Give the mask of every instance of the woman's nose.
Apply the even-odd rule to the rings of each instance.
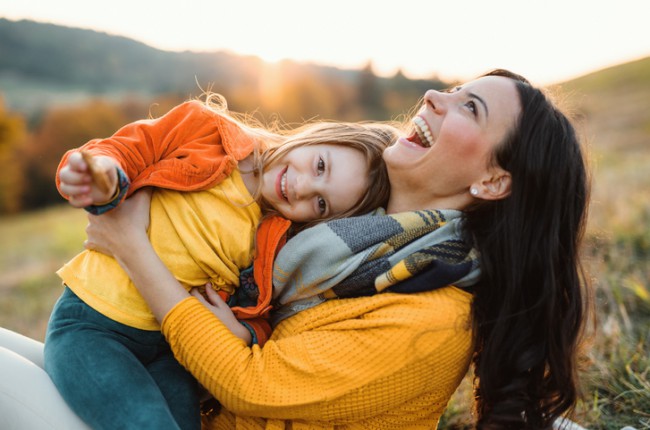
[[[435,90],[428,90],[425,94],[424,100],[427,107],[432,110],[436,113],[441,114],[445,112],[446,106],[446,99],[449,94],[440,92]]]

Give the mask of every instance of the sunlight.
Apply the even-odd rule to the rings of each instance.
[[[259,87],[260,97],[263,104],[272,111],[278,111],[282,103],[282,79],[280,67],[276,61],[272,63],[268,63],[263,65],[260,71]]]
[[[23,0],[3,3],[2,16],[12,20],[27,19],[95,30],[131,38],[162,50],[227,51],[245,55],[253,55],[272,63],[284,59],[357,69],[372,61],[376,74],[389,77],[399,69],[410,78],[427,78],[437,75],[444,79],[468,79],[495,67],[508,67],[526,76],[537,84],[544,85],[649,55],[650,47],[645,19],[650,8],[648,1],[620,0],[614,9],[606,2],[549,0],[541,4],[523,7],[517,0],[423,2],[419,0],[402,0],[398,7],[345,0],[334,0],[313,6],[299,0],[231,2],[226,6],[210,0],[186,0],[182,6],[161,6],[156,0],[113,0],[110,7],[98,14],[93,3],[79,0],[59,0],[55,2],[36,0]],[[541,27],[550,31],[537,31],[530,26],[533,20]],[[150,19],[154,10],[156,19]]]

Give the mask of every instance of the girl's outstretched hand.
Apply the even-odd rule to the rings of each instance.
[[[60,189],[68,198],[70,205],[79,208],[94,205],[107,204],[116,193],[118,179],[116,168],[119,164],[113,159],[106,156],[98,156],[94,157],[86,153],[77,152],[70,155],[67,164],[59,171]]]
[[[119,258],[121,251],[125,251],[131,245],[140,240],[148,240],[147,232],[149,225],[149,214],[151,195],[152,190],[146,188],[137,192],[115,208],[100,215],[88,215],[89,223],[86,229],[87,239],[83,244],[86,249],[98,251]]]

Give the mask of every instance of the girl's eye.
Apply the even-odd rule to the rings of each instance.
[[[324,216],[326,212],[327,208],[327,205],[325,201],[322,197],[318,197],[318,205],[319,211],[321,216]]]
[[[476,103],[473,101],[468,101],[465,105],[475,117],[477,114],[477,110]]]
[[[317,170],[319,174],[322,174],[325,170],[325,164],[324,160],[320,157],[319,157],[317,165]]]

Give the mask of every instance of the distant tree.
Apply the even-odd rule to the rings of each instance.
[[[0,213],[13,213],[18,212],[21,208],[20,198],[24,185],[23,180],[21,159],[19,155],[25,141],[27,135],[25,122],[21,116],[10,113],[6,111],[2,100],[0,97],[0,173]]]
[[[353,83],[349,83],[345,81],[336,79],[331,79],[328,83],[329,90],[335,99],[336,107],[334,119],[346,121],[356,121],[372,119],[382,119],[378,116],[376,117],[369,114],[360,104],[358,100],[358,95]]]
[[[383,89],[379,82],[378,78],[373,71],[372,63],[370,60],[359,73],[358,96],[359,103],[367,116],[367,119],[383,119],[386,113],[383,103]]]
[[[314,118],[325,119],[330,119],[334,117],[337,109],[335,97],[322,83],[307,76],[302,76],[292,80],[284,85],[282,95],[282,107],[281,111],[286,120],[292,122],[300,122],[305,120]]]
[[[77,147],[94,138],[110,136],[128,121],[124,114],[115,106],[99,100],[95,100],[81,106],[76,107],[52,109],[46,113],[41,124],[31,137],[26,148],[26,187],[23,200],[26,208],[36,208],[62,201],[55,187],[55,175],[57,167],[62,156],[67,150]]]
[[[318,76],[313,72],[292,62],[287,61],[281,64],[273,91],[273,95],[262,99],[264,103],[260,108],[265,113],[278,114],[285,123],[300,123],[306,120],[315,118],[324,119],[335,119],[338,109],[337,95],[333,93],[327,79]]]
[[[427,90],[434,89],[439,90],[448,87],[449,85],[441,81],[436,77],[429,79],[409,79],[400,68],[394,76],[386,81],[383,103],[387,110],[394,115],[399,114],[405,114],[415,106]]]

